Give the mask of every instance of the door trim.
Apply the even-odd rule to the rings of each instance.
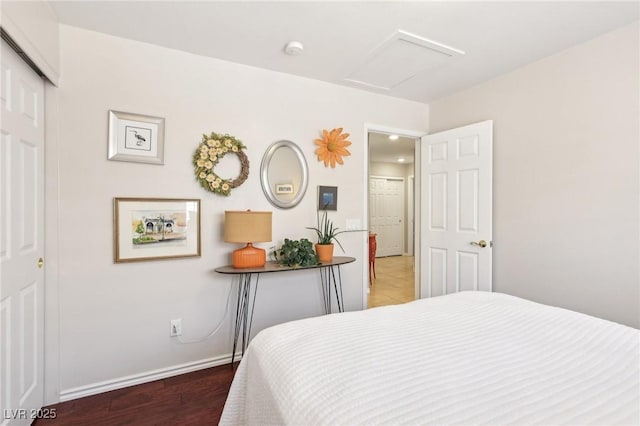
[[[415,179],[414,175],[410,175],[408,179],[407,185],[407,213],[406,211],[407,219],[407,225],[406,223],[407,231],[407,249],[406,256],[414,256],[415,234],[415,225],[411,226],[414,222],[415,218],[414,217],[415,205],[414,207],[415,189]]]
[[[368,229],[369,225],[368,220],[369,203],[368,198],[369,164],[368,135],[369,132],[396,134],[416,139],[414,155],[414,174],[416,186],[415,188],[414,203],[416,207],[414,229],[419,229],[420,225],[419,221],[420,215],[420,186],[419,188],[421,163],[420,156],[420,139],[427,134],[426,130],[405,129],[372,123],[365,123],[364,128],[363,143],[367,148],[363,157],[363,174],[361,186],[363,188],[362,195],[362,205],[365,206],[364,225],[364,229]],[[362,249],[361,256],[364,260],[362,263],[362,310],[367,309],[367,300],[369,289],[368,272],[369,274],[368,259],[368,235],[362,232]],[[414,263],[415,267],[414,282],[416,300],[420,297],[419,289],[420,279],[420,238],[419,233],[415,237],[415,243]]]
[[[45,257],[46,261],[45,274],[45,299],[44,316],[45,320],[44,335],[44,406],[60,402],[60,389],[59,366],[60,352],[59,329],[59,222],[60,215],[59,182],[58,115],[57,87],[49,82],[45,82],[45,186],[44,190],[45,206]]]

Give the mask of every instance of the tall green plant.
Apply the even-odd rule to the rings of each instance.
[[[363,230],[347,230],[339,231],[339,228],[334,226],[333,222],[328,217],[326,208],[321,215],[317,213],[317,227],[306,227],[306,229],[310,229],[316,232],[318,244],[331,244],[333,240],[339,245],[344,253],[344,249],[337,237],[340,234],[348,232],[357,232]]]

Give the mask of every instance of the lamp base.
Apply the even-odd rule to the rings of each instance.
[[[245,247],[234,251],[232,257],[232,263],[233,267],[238,269],[245,268],[263,267],[266,263],[266,252],[264,249],[253,247],[251,243],[248,243]]]

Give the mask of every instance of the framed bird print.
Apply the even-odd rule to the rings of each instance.
[[[164,165],[164,131],[165,119],[163,118],[109,110],[109,137],[108,160],[157,164]]]

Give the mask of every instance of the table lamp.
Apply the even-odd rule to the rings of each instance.
[[[268,242],[272,241],[272,212],[248,211],[225,211],[224,241],[232,243],[246,243],[246,247],[233,251],[232,264],[234,268],[246,268],[261,267],[266,264],[266,253],[264,249],[253,247],[252,243],[259,242]]]

